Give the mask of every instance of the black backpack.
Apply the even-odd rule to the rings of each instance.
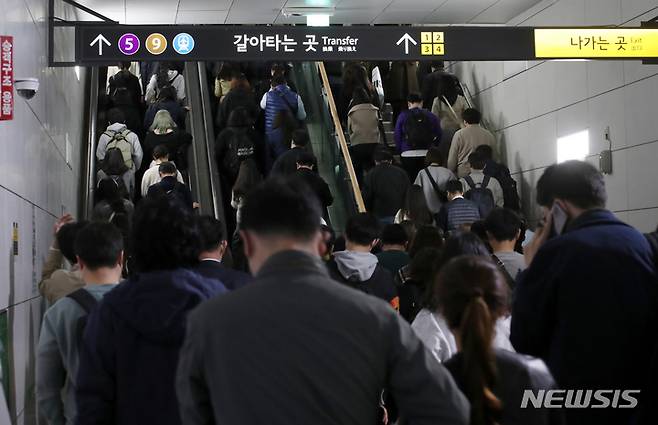
[[[76,335],[78,347],[81,347],[83,336],[87,321],[88,316],[93,309],[99,303],[93,295],[83,288],[81,288],[67,295],[67,297],[73,300],[84,310],[85,314],[79,318],[76,324]]]
[[[234,174],[236,177],[239,172],[240,164],[248,158],[253,157],[255,148],[253,141],[249,136],[249,128],[232,129],[233,136],[229,143],[229,148],[230,154],[226,156],[229,162],[228,167]]]
[[[481,184],[476,184],[470,176],[466,176],[464,179],[469,187],[470,189],[465,193],[464,197],[477,205],[481,219],[485,219],[491,211],[495,208],[495,203],[492,191],[487,188],[491,177],[485,175]]]
[[[411,109],[405,123],[404,127],[407,143],[411,149],[428,149],[434,140],[433,127],[428,115],[419,109]]]
[[[516,181],[511,176],[507,167],[498,164],[495,168],[495,172],[491,173],[491,177],[494,177],[500,184],[503,192],[504,200],[504,207],[516,211],[520,211],[520,199],[518,193]]]

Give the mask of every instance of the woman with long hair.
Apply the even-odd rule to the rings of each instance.
[[[364,173],[374,166],[374,161],[373,157],[375,149],[379,146],[380,132],[378,123],[379,117],[379,109],[373,105],[371,95],[362,87],[357,87],[353,92],[353,96],[349,106],[349,111],[347,115],[348,130],[350,143],[350,151],[356,174],[360,183],[363,179]]]
[[[158,111],[155,115],[144,142],[144,146],[145,158],[151,158],[154,150],[156,146],[163,145],[167,147],[169,154],[169,161],[176,163],[177,169],[182,170],[187,169],[184,149],[192,142],[192,138],[190,134],[178,128],[169,111],[163,109]]]
[[[413,222],[418,226],[434,224],[434,218],[428,207],[422,187],[418,185],[411,185],[407,191],[405,199],[402,209],[399,210],[395,218],[395,223],[401,223],[402,221],[409,220]]]
[[[236,109],[240,107],[244,108],[249,114],[254,124],[260,112],[251,86],[247,78],[244,74],[234,74],[230,82],[230,91],[224,97],[217,109],[216,124],[218,133],[222,130],[227,127],[230,114]]]
[[[559,410],[545,409],[525,409],[521,407],[525,391],[549,390],[555,388],[555,383],[545,364],[540,360],[495,347],[496,321],[508,312],[509,295],[507,283],[496,265],[486,258],[475,256],[462,256],[449,261],[439,274],[435,288],[440,311],[456,341],[458,353],[444,363],[461,390],[471,403],[471,425],[508,425],[559,424],[563,422]]]
[[[231,205],[236,211],[235,220],[237,224],[231,242],[231,251],[233,254],[233,266],[236,270],[249,271],[248,263],[244,253],[242,240],[239,234],[241,217],[241,211],[247,196],[263,179],[256,163],[252,157],[241,162],[239,173],[232,189],[232,194]]]

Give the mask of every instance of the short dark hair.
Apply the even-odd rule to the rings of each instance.
[[[384,149],[376,149],[373,155],[373,158],[375,162],[392,162],[393,160],[393,156],[388,150]]]
[[[285,237],[308,241],[320,230],[322,210],[316,195],[310,189],[307,185],[297,179],[291,179],[271,178],[255,187],[246,197],[244,205],[241,210],[241,229],[263,236]]]
[[[124,250],[124,243],[123,236],[120,230],[114,224],[103,222],[93,222],[82,228],[77,234],[74,245],[76,254],[84,263],[89,269],[94,270],[104,267],[112,267],[117,266],[121,252]]]
[[[271,81],[271,85],[272,87],[276,87],[280,85],[286,84],[286,79],[283,73],[277,72],[272,77]]]
[[[486,160],[483,155],[479,152],[475,151],[468,156],[468,162],[470,165],[471,169],[479,170],[483,170],[484,169],[486,164]]]
[[[155,159],[159,159],[167,157],[169,155],[169,151],[166,145],[162,144],[160,144],[155,147],[153,151],[153,158]]]
[[[492,210],[484,221],[484,228],[496,241],[510,241],[515,239],[522,226],[522,221],[518,214],[511,210],[497,207]]]
[[[162,101],[166,100],[175,101],[177,98],[177,94],[176,89],[172,86],[167,86],[160,89],[159,92],[158,96],[158,100]]]
[[[469,124],[478,124],[481,122],[482,114],[477,109],[473,108],[467,108],[462,114],[462,116],[465,122]]]
[[[310,152],[306,151],[302,151],[298,156],[296,162],[297,164],[305,166],[314,166],[317,161],[315,156]]]
[[[164,162],[160,164],[158,169],[159,173],[169,175],[176,174],[177,170],[175,164],[171,162]]]
[[[253,125],[253,119],[249,111],[245,107],[239,106],[231,111],[228,117],[227,124],[228,127],[249,127]]]
[[[374,240],[379,238],[381,234],[381,225],[375,216],[369,213],[358,213],[348,219],[345,228],[345,236],[347,240],[360,245],[370,245]]]
[[[444,68],[445,66],[444,61],[432,61],[430,66],[433,68]]]
[[[571,202],[577,207],[584,209],[599,208],[605,207],[607,196],[603,175],[592,165],[583,161],[572,160],[549,166],[544,172],[537,182],[537,201],[539,205],[548,207],[552,206],[554,199],[559,198]]]
[[[435,163],[441,166],[445,165],[444,155],[439,148],[435,147],[430,147],[427,152],[425,159],[425,164],[428,166],[433,163]]]
[[[423,100],[420,94],[416,92],[412,92],[408,94],[407,98],[407,102],[412,103],[421,103]]]
[[[75,242],[77,235],[83,228],[89,224],[89,222],[85,220],[69,223],[68,223],[60,227],[56,235],[57,244],[61,253],[68,262],[75,265],[77,262],[75,247]]]
[[[310,139],[309,135],[307,131],[303,129],[297,129],[292,132],[292,140],[295,145],[299,147],[306,147],[310,141]]]
[[[220,246],[222,242],[226,240],[221,222],[214,217],[207,215],[198,217],[198,224],[201,237],[201,251],[205,252],[215,250]]]
[[[129,69],[131,65],[131,62],[129,61],[122,61],[118,63],[119,70],[120,69]]]
[[[125,114],[120,109],[116,108],[113,108],[108,111],[107,115],[107,119],[109,124],[121,123],[125,123],[126,119]]]
[[[406,232],[404,228],[399,224],[387,224],[383,229],[381,235],[381,240],[382,244],[387,245],[405,245],[408,241],[408,237]]]
[[[481,145],[476,148],[475,152],[477,152],[481,154],[485,159],[493,159],[493,149],[491,146],[487,145]]]
[[[136,264],[138,271],[143,272],[191,267],[197,264],[199,255],[201,251],[201,234],[199,230],[197,221],[191,210],[182,204],[178,200],[163,196],[142,199],[135,212],[132,239],[132,245]]]
[[[442,258],[442,264],[445,264],[452,259],[459,256],[465,255],[484,256],[488,258],[490,254],[483,241],[475,234],[471,232],[459,232],[451,235],[446,241],[444,247]]]
[[[463,184],[458,180],[449,180],[446,184],[446,189],[447,193],[463,193]]]

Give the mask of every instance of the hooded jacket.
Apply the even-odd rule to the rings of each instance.
[[[76,392],[76,401],[78,405],[78,425],[102,425],[106,424],[139,425],[148,424],[177,425],[181,423],[176,399],[174,382],[180,347],[183,343],[188,312],[201,302],[226,291],[219,281],[205,278],[189,270],[179,269],[144,273],[120,284],[106,296],[100,306],[89,315],[80,352],[80,360]]]
[[[377,257],[370,253],[350,251],[335,252],[333,257],[328,263],[330,274],[333,279],[366,293],[385,300],[395,308],[399,309],[399,301],[392,274],[382,266],[380,265]]]
[[[124,132],[128,127],[122,123],[113,123],[107,127],[107,130],[100,136],[96,152],[97,159],[102,163],[107,152],[107,147],[112,139],[112,134]],[[141,163],[143,158],[143,151],[138,137],[133,131],[128,131],[125,137],[127,142],[131,145],[131,153],[133,164],[133,171],[137,170],[141,167]]]

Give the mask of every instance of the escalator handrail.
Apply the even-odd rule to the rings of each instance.
[[[96,157],[98,114],[99,78],[99,67],[89,67],[86,73],[86,82],[88,95],[87,100],[89,103],[87,109],[88,113],[87,118],[87,148],[85,161],[83,165],[82,198],[80,204],[81,212],[80,216],[85,219],[91,219],[94,206],[94,192],[96,185]]]
[[[321,76],[321,79],[327,94],[327,98],[330,112],[333,122],[341,151],[343,155],[354,197],[359,212],[365,212],[366,208],[353,165],[347,143],[340,120],[338,116],[336,105],[324,64],[320,61],[316,63]]]

